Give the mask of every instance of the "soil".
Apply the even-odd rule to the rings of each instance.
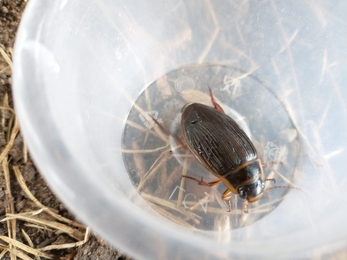
[[[73,217],[64,206],[52,193],[36,169],[26,150],[25,144],[20,134],[15,132],[18,128],[15,123],[15,115],[11,93],[11,63],[12,51],[18,26],[27,1],[23,0],[0,0],[0,116],[0,160],[1,164],[0,181],[0,221],[10,214],[15,214],[22,217],[24,213],[40,209],[39,203],[44,205],[60,216],[72,221],[76,221]],[[55,249],[44,251],[50,257],[38,256],[29,252],[30,248],[37,249],[53,245],[66,245],[78,242],[66,233],[59,232],[55,227],[48,228],[44,225],[35,224],[22,219],[3,221],[0,225],[0,259],[16,259],[14,255],[25,260],[23,253],[30,257],[25,259],[128,259],[101,239],[93,235],[83,237],[88,239],[83,245],[83,240],[76,246],[65,249]],[[18,169],[23,177],[30,192],[39,202],[35,202],[19,183],[14,169]],[[37,219],[49,221],[58,225],[65,221],[58,221],[44,211],[37,215]],[[87,229],[81,224],[76,223],[74,227],[84,235]],[[31,247],[26,250],[15,244],[16,241]],[[11,149],[6,152],[7,147]],[[1,53],[2,49],[6,53]]]

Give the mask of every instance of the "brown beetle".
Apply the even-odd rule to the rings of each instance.
[[[229,201],[229,212],[231,208],[230,202],[231,193],[237,194],[246,201],[243,202],[244,211],[247,212],[247,208],[248,202],[253,202],[259,200],[264,193],[265,181],[274,181],[274,179],[264,179],[263,167],[256,150],[252,142],[246,134],[233,119],[226,115],[220,105],[214,100],[211,89],[209,89],[212,103],[215,107],[211,107],[197,103],[191,103],[187,104],[182,108],[181,127],[185,143],[198,161],[209,171],[219,179],[208,183],[189,176],[182,176],[197,181],[200,185],[209,186],[213,186],[223,181],[227,189],[222,195],[223,200]]]
[[[152,118],[159,127],[167,133],[171,135],[183,146],[187,146],[197,160],[210,172],[215,175],[218,179],[214,181],[208,182],[184,175],[183,177],[196,181],[203,186],[213,186],[223,182],[227,188],[222,195],[222,199],[228,202],[228,211],[231,211],[231,193],[237,194],[244,199],[243,206],[244,212],[248,212],[247,206],[249,202],[254,202],[258,200],[263,196],[265,187],[265,181],[276,181],[273,179],[264,179],[263,166],[259,158],[256,150],[252,142],[246,134],[234,120],[224,113],[223,109],[214,99],[211,89],[209,89],[211,100],[214,107],[207,106],[199,103],[187,103],[181,110],[181,128],[183,135],[184,141],[159,124],[154,118]],[[270,188],[289,188],[279,186]]]

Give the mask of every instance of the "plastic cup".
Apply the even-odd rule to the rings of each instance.
[[[347,231],[345,224],[347,217],[347,169],[345,161],[347,153],[346,67],[346,17],[347,1],[318,1],[310,2],[263,1],[259,2],[237,1],[202,2],[198,1],[112,1],[108,0],[58,1],[53,2],[30,0],[21,23],[15,47],[13,75],[15,106],[22,132],[36,165],[52,189],[75,215],[118,249],[138,259],[246,259],[250,258],[265,259],[305,258],[332,253],[346,245]],[[123,161],[122,139],[127,117],[137,98],[150,84],[169,72],[190,64],[218,64],[235,68],[245,72],[241,82],[252,76],[263,82],[285,108],[296,129],[300,148],[297,157],[295,186],[302,190],[290,190],[281,203],[272,212],[250,225],[230,230],[203,230],[185,227],[171,221],[154,210],[136,190]],[[270,122],[277,112],[275,109],[265,114]],[[264,116],[262,107],[258,107],[259,115]],[[245,104],[257,108],[257,103]],[[268,124],[258,129],[267,129]]]

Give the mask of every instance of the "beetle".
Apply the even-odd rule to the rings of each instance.
[[[232,118],[225,114],[222,108],[214,99],[211,89],[209,87],[210,97],[214,107],[198,103],[189,103],[183,106],[181,110],[181,126],[184,142],[197,160],[210,172],[218,178],[208,183],[192,177],[184,175],[183,177],[197,181],[199,185],[208,186],[213,186],[223,182],[227,188],[222,195],[222,199],[228,202],[228,211],[231,211],[231,193],[237,194],[244,200],[243,205],[244,213],[248,212],[247,203],[257,201],[263,196],[265,187],[265,181],[276,181],[273,179],[264,179],[263,165],[262,164],[255,147],[250,139],[242,129]]]
[[[254,202],[259,200],[264,194],[267,191],[274,188],[289,188],[291,187],[277,186],[265,190],[265,181],[271,181],[275,182],[275,179],[264,179],[263,164],[262,164],[255,147],[250,139],[243,130],[232,118],[225,114],[222,108],[214,99],[211,88],[209,87],[210,96],[213,107],[198,103],[189,103],[183,106],[181,110],[181,129],[183,136],[183,141],[176,135],[172,133],[152,117],[153,121],[165,132],[175,138],[178,143],[183,147],[187,147],[198,161],[210,172],[218,178],[215,181],[207,182],[185,175],[181,176],[195,181],[200,185],[205,186],[213,186],[223,182],[227,188],[222,195],[222,199],[228,202],[228,211],[231,211],[231,193],[237,194],[244,200],[243,205],[244,212],[248,214],[248,202]]]

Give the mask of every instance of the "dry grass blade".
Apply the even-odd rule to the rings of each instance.
[[[40,248],[41,251],[43,251],[58,250],[72,248],[81,246],[86,242],[82,241],[78,241],[80,242],[73,243],[69,243],[56,245],[52,245]]]
[[[91,234],[91,231],[89,227],[87,227],[86,230],[84,238],[84,242],[86,243],[89,239]]]
[[[77,240],[82,240],[84,237],[83,233],[82,233],[78,230],[74,228],[72,228],[64,224],[62,224],[58,222],[46,220],[35,216],[30,216],[26,214],[6,214],[6,218],[5,218],[0,222],[14,219],[18,219],[24,221],[26,221],[32,223],[50,227],[65,233],[71,237],[76,239]]]
[[[28,153],[27,146],[25,141],[23,141],[23,159],[24,163],[27,163],[28,159]]]
[[[164,141],[166,143],[168,143],[168,136],[162,132],[162,131],[158,125],[154,122],[152,117],[148,114],[139,106],[135,103],[134,105],[134,109],[135,107],[145,119],[146,121],[152,125],[152,127],[156,133],[158,137]]]
[[[12,61],[11,59],[4,50],[0,47],[0,53],[3,57],[7,64],[12,68]]]
[[[1,163],[4,159],[8,154],[8,153],[13,146],[14,141],[19,131],[19,127],[18,122],[19,121],[15,120],[15,124],[11,132],[10,139],[2,152],[0,156],[0,161]]]
[[[0,249],[2,249],[2,252],[0,254],[0,259],[3,259],[4,255],[8,252],[8,247],[5,245],[0,244]]]
[[[183,194],[185,179],[187,178],[181,178],[180,185],[179,194],[178,192],[177,207],[179,207],[182,203],[183,198]],[[189,158],[185,158],[184,160],[183,167],[181,175],[184,176],[188,175],[187,174],[187,171],[189,163],[190,163]],[[185,154],[186,156],[190,153],[188,149],[187,149]]]
[[[207,1],[206,4],[208,7],[210,11],[210,17],[214,26],[214,29],[212,33],[211,31],[211,36],[209,41],[200,55],[198,59],[198,63],[202,63],[203,62],[210,51],[214,43],[215,42],[219,32],[220,32],[220,26],[214,9],[210,1]]]
[[[76,247],[82,246],[84,244],[89,240],[90,234],[90,229],[89,226],[86,230],[84,237],[84,239],[75,243],[69,243],[57,245],[52,245],[40,248],[41,251],[46,251],[60,249],[64,249]]]
[[[30,254],[37,256],[44,257],[44,258],[53,259],[54,257],[54,256],[33,248],[22,243],[18,241],[4,236],[0,236],[0,240],[1,240],[18,248]],[[15,255],[16,254],[21,251],[15,250],[13,250]],[[22,259],[33,259],[26,256],[26,258],[22,258],[21,256]],[[5,248],[5,249],[10,250],[12,249],[9,249]],[[17,256],[20,257],[19,255]]]
[[[7,199],[11,199],[13,198],[12,195],[10,181],[10,176],[8,166],[7,156],[6,155],[4,159],[2,162],[2,166],[6,184],[6,187]],[[7,222],[8,234],[9,238],[17,239],[16,238],[16,220],[14,219],[12,220],[8,220]],[[14,209],[14,205],[12,201],[6,208],[6,214],[11,213],[9,214],[13,214],[15,213]],[[10,254],[11,260],[14,259],[16,259],[16,257],[11,251]],[[12,245],[10,245],[10,249],[12,249]]]
[[[145,185],[155,174],[162,166],[164,164],[170,159],[172,158],[172,155],[167,151],[163,151],[159,156],[157,159],[146,173],[139,184],[137,188],[138,191],[140,191]]]
[[[155,149],[142,150],[140,149],[136,150],[132,149],[122,149],[121,151],[122,153],[139,154],[148,153],[152,153],[163,150],[169,147],[170,144],[168,143],[167,145],[160,147],[159,147]]]
[[[21,231],[23,236],[29,245],[29,246],[33,248],[35,247],[32,241],[27,233],[22,229]],[[40,256],[36,256],[38,255],[35,256],[36,260],[41,260]]]
[[[33,224],[27,223],[24,224],[26,225],[24,226],[29,227],[41,230],[49,231],[54,232],[54,230],[50,228],[45,227]]]
[[[20,259],[27,260],[32,260],[34,259],[30,257],[23,252],[15,249],[12,249],[8,248],[8,246],[1,244],[0,245],[0,249],[4,249],[3,250],[2,254],[0,254],[0,258],[1,260],[3,256],[8,252],[12,255],[13,255],[20,258]]]
[[[40,208],[44,209],[45,211],[46,212],[56,219],[60,221],[76,227],[85,228],[85,226],[79,223],[63,217],[44,206],[41,202],[38,201],[30,191],[27,186],[26,187],[25,181],[18,167],[19,166],[13,166],[13,169],[18,182],[26,195],[27,196]]]
[[[5,74],[6,72],[10,72],[11,71],[11,67],[9,66],[6,67],[0,70],[0,74]]]
[[[155,197],[149,194],[144,193],[140,194],[146,199],[151,202],[156,204],[170,209],[179,212],[186,217],[192,220],[197,224],[199,224],[201,217],[197,215],[196,215],[192,212],[189,211],[184,208],[179,208],[176,206],[177,202],[172,202],[162,199]],[[169,219],[174,220],[174,218],[177,223],[181,223],[177,217],[173,215],[173,219],[171,218]],[[164,215],[168,216],[169,213],[165,213]]]
[[[5,110],[7,110],[13,113],[14,115],[15,113],[14,109],[8,106],[0,106],[0,109]]]
[[[158,206],[154,203],[149,202],[149,203],[153,208],[159,212],[164,216],[172,221],[176,222],[176,223],[188,228],[194,229],[196,228],[175,215],[169,212],[162,208],[163,207]]]
[[[127,119],[127,124],[140,131],[141,131],[152,134],[153,135],[158,137],[158,134],[154,131],[150,129],[144,127],[132,121],[128,120]]]

